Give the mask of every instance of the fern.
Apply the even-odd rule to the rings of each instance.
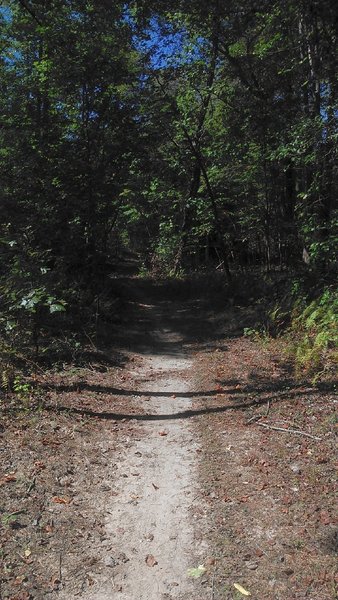
[[[332,290],[326,289],[321,296],[304,306],[304,299],[295,303],[292,313],[292,319],[291,326],[288,333],[289,343],[289,353],[294,357],[295,368],[298,375],[305,374],[313,374],[316,380],[318,380],[318,374],[325,372],[325,368],[329,362],[337,360],[338,332],[338,294]]]

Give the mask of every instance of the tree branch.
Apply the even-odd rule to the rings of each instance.
[[[26,0],[18,0],[23,9],[30,14],[30,15],[37,24],[41,26],[43,23],[36,14],[34,10],[24,1]]]

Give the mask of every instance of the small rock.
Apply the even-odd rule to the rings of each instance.
[[[119,563],[125,563],[129,562],[129,558],[127,557],[125,553],[121,552],[121,554],[120,552],[117,558]]]
[[[118,562],[114,557],[110,556],[106,556],[104,560],[104,564],[105,566],[113,568],[117,566],[118,564]]]
[[[246,561],[245,564],[248,569],[252,570],[256,570],[258,567],[258,563],[253,561]]]
[[[147,554],[145,561],[148,567],[153,567],[159,564],[158,563],[158,562],[153,555],[149,554],[148,556]]]
[[[73,481],[71,477],[65,476],[66,477],[61,477],[59,481],[60,485],[64,487],[72,485]]]
[[[290,468],[295,474],[299,474],[301,473],[301,469],[299,465],[297,464],[292,464],[291,466],[290,464]]]

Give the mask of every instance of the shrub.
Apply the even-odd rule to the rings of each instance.
[[[337,350],[338,336],[338,293],[328,287],[319,297],[308,303],[302,299],[295,302],[291,315],[291,325],[287,334],[289,342],[289,351],[294,359],[296,371],[298,375],[305,373],[312,374],[317,379],[329,368],[329,364],[337,360],[338,356]]]

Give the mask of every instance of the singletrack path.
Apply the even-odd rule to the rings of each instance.
[[[202,600],[210,597],[210,578],[192,578],[188,571],[204,562],[208,555],[208,549],[200,531],[206,510],[198,499],[198,447],[194,440],[191,421],[184,414],[192,408],[190,396],[192,362],[184,333],[172,329],[171,308],[166,316],[167,305],[144,305],[138,302],[134,305],[135,315],[126,327],[138,338],[130,341],[130,347],[136,349],[125,378],[128,382],[127,401],[137,407],[135,418],[129,415],[131,427],[135,426],[137,434],[130,437],[118,458],[113,455],[113,493],[98,489],[96,497],[97,505],[105,508],[105,539],[100,554],[101,571],[96,573],[92,588],[83,589],[81,596],[84,600],[159,600],[163,599]],[[64,587],[57,597],[61,600],[71,600],[70,586],[64,578]]]

